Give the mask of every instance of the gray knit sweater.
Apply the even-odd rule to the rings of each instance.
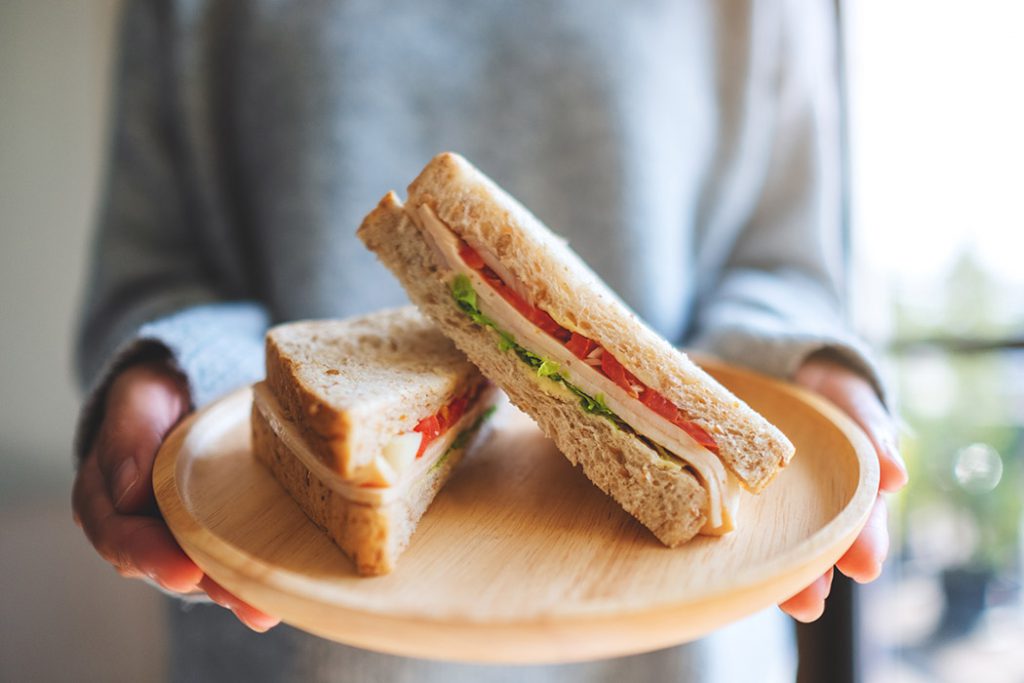
[[[811,350],[833,346],[872,376],[869,365],[841,316],[842,247],[834,17],[829,2],[705,2],[582,0],[455,2],[372,1],[182,0],[167,2],[128,2],[123,20],[116,115],[105,195],[80,330],[77,359],[87,396],[79,428],[78,451],[86,449],[98,423],[103,390],[116,370],[142,355],[164,354],[186,374],[195,406],[262,375],[262,336],[269,323],[297,318],[346,316],[404,302],[402,289],[353,236],[361,218],[389,188],[401,189],[436,151],[460,151],[559,232],[638,313],[670,340],[704,347],[725,358],[785,378]],[[320,645],[322,665],[303,660],[303,675],[346,678],[346,662],[360,661],[360,680],[436,680],[518,680],[517,675],[600,681],[600,667],[519,670],[518,674],[449,668]],[[224,655],[254,661],[253,649],[281,648],[274,664],[260,671],[296,672],[299,633],[285,629]],[[670,680],[697,660],[678,653],[630,660],[639,680]],[[198,610],[173,617],[178,628],[222,634],[184,643],[195,650],[226,633]]]

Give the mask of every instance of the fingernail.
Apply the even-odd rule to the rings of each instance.
[[[905,461],[903,459],[899,449],[898,444],[893,438],[886,438],[879,443],[881,451],[885,458],[889,460],[904,476],[904,478],[908,478],[908,473]]]
[[[888,443],[888,452],[889,456],[898,467],[902,471],[904,475],[908,474],[906,463],[902,457],[897,446],[893,443]]]
[[[115,508],[119,508],[122,502],[138,482],[138,473],[137,468],[133,460],[129,458],[123,461],[118,467],[114,474],[113,483],[114,481],[113,497],[115,501]]]
[[[897,482],[895,487],[897,491],[903,488],[909,481],[909,474],[905,464],[899,456],[896,456],[895,462],[896,462],[899,473],[900,471],[901,479]]]

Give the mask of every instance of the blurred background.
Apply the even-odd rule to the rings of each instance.
[[[0,341],[0,664],[0,681],[158,681],[164,654],[160,597],[141,583],[124,581],[97,557],[70,517],[70,488],[73,475],[70,444],[79,400],[72,378],[70,344],[100,180],[106,129],[117,0],[0,0]]]
[[[912,476],[907,490],[891,501],[892,555],[882,580],[862,590],[861,639],[865,678],[876,683],[951,681],[1024,681],[1024,607],[1022,600],[1022,501],[1024,497],[1024,122],[1024,93],[1020,75],[1024,60],[1024,3],[1006,0],[952,1],[899,0],[885,3],[843,3],[847,44],[851,167],[851,214],[855,248],[854,317],[861,332],[885,354],[905,427],[902,449]]]
[[[906,427],[903,447],[913,477],[907,491],[892,500],[893,554],[882,580],[857,593],[857,653],[860,676],[873,683],[1024,681],[1024,634],[1022,496],[1024,489],[1024,97],[1022,79],[1024,4],[1010,0],[893,0],[885,3],[843,3],[851,161],[850,202],[854,246],[853,315],[860,330],[884,356]],[[164,656],[160,599],[140,583],[123,581],[94,554],[70,519],[69,495],[72,476],[70,442],[78,401],[72,378],[69,347],[102,168],[117,0],[6,0],[0,3],[0,303],[0,615],[0,680],[158,680]]]

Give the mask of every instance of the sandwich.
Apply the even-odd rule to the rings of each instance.
[[[443,153],[434,158],[410,185],[405,203],[390,191],[365,218],[357,234],[399,280],[411,298],[493,383],[505,391],[512,403],[531,416],[570,461],[666,545],[676,547],[698,534],[721,535],[735,528],[740,491],[760,493],[793,455],[794,447],[783,434],[640,320],[561,238],[471,164],[457,154]]]
[[[497,391],[430,321],[410,305],[406,307],[340,321],[323,320],[295,322],[274,327],[266,334],[266,380],[255,385],[251,424],[253,452],[303,510],[352,559],[360,575],[390,573],[423,514],[462,457],[482,439],[484,422],[494,410]]]

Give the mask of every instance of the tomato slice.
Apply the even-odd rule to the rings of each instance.
[[[485,265],[479,269],[479,273],[494,289],[501,290],[504,286],[503,282],[500,278],[491,268]]]
[[[448,405],[447,416],[447,422],[448,426],[454,425],[464,414],[469,401],[468,395],[464,395],[456,398]]]
[[[561,326],[546,312],[533,306],[533,311],[529,318],[534,324],[551,336],[563,342],[567,340],[571,337],[571,332]]]
[[[479,253],[463,241],[459,248],[459,255],[469,267],[479,272],[487,282],[521,314],[550,335],[563,342],[567,341],[571,336],[571,332],[558,324],[547,312],[533,306],[526,301],[502,280],[493,269],[486,265]]]
[[[659,415],[671,422],[675,420],[679,412],[678,408],[659,393],[647,387],[640,397],[641,402]]]
[[[426,417],[420,420],[414,428],[413,431],[421,433],[432,438],[436,437],[440,432],[440,421],[437,414]]]
[[[486,282],[517,310],[522,315],[528,319],[531,319],[535,309],[513,290],[505,284],[493,270],[485,266],[480,272]]]
[[[718,454],[718,447],[715,441],[704,429],[687,419],[683,412],[659,393],[649,388],[644,391],[640,398],[643,403],[659,415],[679,427],[703,447],[714,453]]]
[[[476,250],[471,247],[466,243],[462,242],[459,248],[459,255],[468,266],[474,270],[480,270],[485,267],[485,262]]]
[[[568,330],[560,325],[546,312],[528,303],[501,279],[484,261],[478,252],[463,241],[459,248],[459,255],[470,268],[479,272],[489,284],[521,314],[542,330],[563,343],[568,350],[581,360],[585,358],[599,345],[586,337]],[[643,384],[611,354],[606,351],[601,356],[601,371],[632,397],[637,398],[653,411],[682,429],[702,446],[717,454],[718,446],[706,431],[686,418],[682,411],[656,391],[645,387],[639,395],[634,387]],[[421,420],[413,430],[422,434],[423,438],[416,457],[420,457],[429,444],[463,415],[468,403],[468,396],[463,396],[455,399],[436,415]]]
[[[601,368],[605,375],[625,391],[633,398],[640,397],[633,385],[638,385],[642,386],[642,384],[634,375],[624,368],[621,364],[612,354],[605,350],[601,357]]]
[[[601,356],[601,368],[604,374],[617,385],[625,390],[630,391],[625,376],[625,370],[613,355],[606,350]]]
[[[503,298],[507,301],[522,315],[528,319],[532,318],[534,312],[534,308],[515,292],[510,288],[501,283],[495,287]]]
[[[717,455],[719,451],[717,444],[707,431],[694,423],[686,419],[681,411],[679,411],[676,419],[672,422],[682,429],[699,444],[703,447]]]
[[[588,338],[573,331],[569,340],[565,343],[565,347],[577,357],[584,360],[598,345]]]
[[[417,458],[421,457],[427,447],[442,431],[442,424],[437,414],[421,419],[412,431],[422,433],[422,438],[421,443],[416,455]]]
[[[466,411],[471,399],[471,391],[457,397],[444,406],[434,415],[421,419],[412,430],[422,435],[421,443],[416,455],[417,458],[421,457],[430,443],[460,420]]]

